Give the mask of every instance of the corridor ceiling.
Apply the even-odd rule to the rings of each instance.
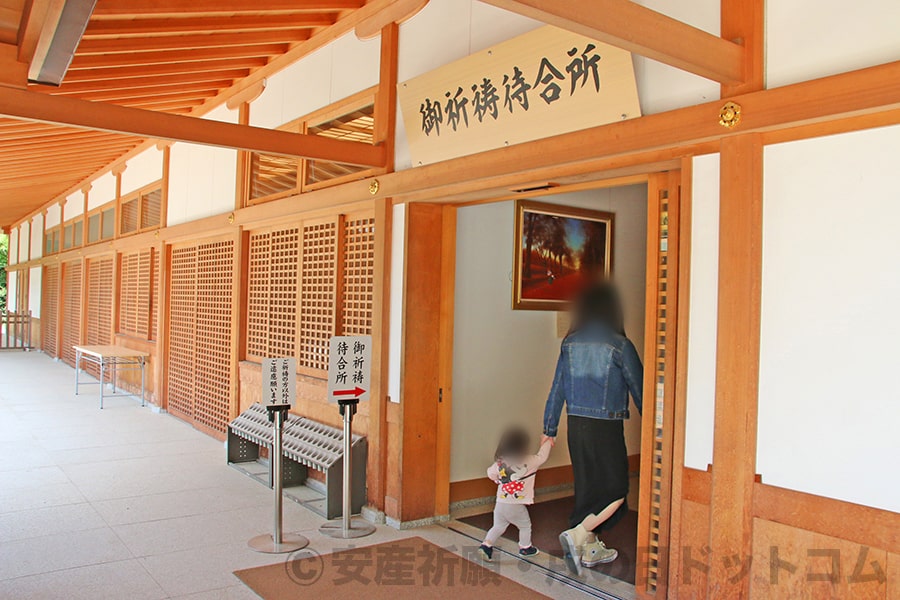
[[[59,87],[28,84],[29,91],[183,115],[202,115],[220,103],[216,99],[243,79],[317,34],[326,35],[328,28],[363,6],[366,0],[98,0],[63,82]],[[69,190],[74,189],[148,140],[137,137],[0,117],[0,226],[9,226]],[[41,36],[49,33],[41,30],[56,2],[49,0],[0,0],[0,57],[14,55],[28,63]]]

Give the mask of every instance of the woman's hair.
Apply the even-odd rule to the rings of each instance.
[[[572,332],[590,324],[601,324],[605,325],[617,333],[625,335],[623,310],[617,289],[609,281],[603,281],[592,285],[584,290],[574,304],[574,313],[572,323]]]
[[[502,435],[494,456],[495,460],[500,460],[501,458],[516,459],[520,459],[524,457],[529,453],[530,437],[528,433],[521,427],[509,427]]]

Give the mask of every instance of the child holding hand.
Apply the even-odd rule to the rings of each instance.
[[[553,443],[552,439],[544,440],[537,454],[529,454],[530,436],[525,430],[519,427],[513,427],[504,432],[494,456],[495,461],[487,470],[488,477],[498,485],[493,524],[478,551],[479,555],[487,561],[491,561],[493,546],[511,524],[519,530],[519,554],[524,557],[536,556],[540,552],[533,545],[531,539],[532,526],[527,506],[534,503],[535,475],[539,467],[547,461]]]

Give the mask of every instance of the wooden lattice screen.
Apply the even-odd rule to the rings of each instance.
[[[345,232],[343,242],[343,278],[341,308],[341,335],[370,335],[372,330],[372,315],[373,307],[375,232],[374,217],[347,219],[344,224]]]
[[[328,369],[328,350],[330,337],[334,334],[336,299],[337,239],[337,221],[333,221],[305,224],[303,228],[301,274],[300,338],[299,342],[298,365],[305,368],[323,372]]]
[[[156,309],[156,298],[154,294],[153,272],[158,271],[157,261],[152,248],[139,251],[123,254],[121,258],[118,332],[146,339],[152,339],[155,329],[151,329],[151,322],[156,318],[150,314]]]
[[[172,249],[170,272],[170,278],[168,352],[167,405],[170,413],[190,421],[193,417],[194,377],[195,368],[194,357],[195,353],[196,323],[195,317],[197,286],[197,247],[192,247]]]
[[[327,367],[329,338],[334,334],[363,335],[372,333],[375,233],[374,217],[369,214],[305,222],[299,227],[260,230],[249,233],[246,359],[257,361],[265,357],[296,356],[301,370],[313,376],[320,376]]]
[[[169,348],[168,405],[170,412],[190,421],[198,428],[210,432],[224,434],[228,423],[233,416],[233,327],[232,323],[235,249],[234,240],[224,240],[173,249],[171,272],[171,303],[169,313]]]
[[[62,292],[63,314],[61,321],[62,329],[62,341],[61,358],[71,366],[75,367],[75,353],[73,346],[82,343],[81,335],[82,313],[82,264],[80,260],[63,263],[63,288]]]
[[[247,355],[252,361],[267,357],[296,356],[298,286],[300,250],[300,229],[295,227],[263,232],[253,232],[250,236],[248,284]]]
[[[159,303],[159,287],[160,267],[161,257],[159,251],[153,250],[151,259],[152,265],[152,270],[150,284],[150,295],[149,299],[150,305],[150,313],[149,322],[148,339],[156,339],[156,334],[158,325]]]
[[[645,378],[641,457],[642,463],[638,533],[638,546],[646,549],[645,559],[637,564],[637,578],[645,593],[661,598],[666,597],[670,564],[669,529],[670,524],[674,427],[675,381],[677,332],[679,243],[678,230],[680,190],[672,175],[665,178],[658,176],[651,180],[648,209],[648,238],[647,275],[653,286],[648,288],[645,341]]]
[[[41,314],[42,350],[46,355],[57,358],[58,333],[59,285],[59,278],[60,268],[58,264],[49,264],[44,267],[42,278]]]
[[[104,345],[112,343],[112,327],[113,317],[112,313],[113,293],[114,259],[110,257],[91,259],[88,262],[86,301],[86,333],[85,344],[90,345]],[[88,363],[84,369],[94,376],[99,378],[99,369],[94,363]]]

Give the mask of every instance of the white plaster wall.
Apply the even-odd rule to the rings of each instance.
[[[84,211],[84,195],[80,190],[67,196],[64,214],[64,218],[67,222],[72,218],[82,215]]]
[[[406,222],[406,204],[399,204],[392,207],[391,261],[390,298],[388,390],[391,402],[401,402],[402,357],[404,289]]]
[[[451,447],[451,482],[483,477],[503,429],[512,424],[523,424],[533,435],[535,447],[540,436],[544,408],[562,341],[557,335],[557,312],[511,310],[511,298],[514,226],[514,202],[504,202],[459,209],[458,214],[453,370],[453,405]],[[638,185],[614,189],[598,190],[540,198],[544,201],[614,212],[616,216],[614,238],[614,273],[621,291],[626,311],[626,331],[641,353],[643,348],[646,245],[646,186]],[[632,404],[632,417],[626,424],[626,443],[629,454],[640,454],[640,419]],[[566,440],[565,414],[563,414],[558,440],[547,466],[570,465]]]
[[[900,294],[900,269],[896,268],[897,225],[900,220],[900,171],[896,168],[900,149],[900,126],[877,129],[771,146],[765,149],[762,310],[757,469],[764,483],[900,512],[900,490],[891,466],[900,454],[900,400],[896,380],[900,326],[896,302]]]
[[[691,231],[690,294],[688,337],[688,359],[684,465],[688,467],[703,470],[712,462],[715,397],[718,290],[719,167],[719,154],[697,156],[693,160]]]
[[[13,312],[18,311],[17,302],[18,293],[17,292],[18,272],[12,271],[7,272],[7,290],[6,307],[8,311]],[[11,261],[9,264],[13,264]]]
[[[116,176],[109,172],[107,172],[91,183],[91,189],[88,194],[88,209],[91,210],[116,199]]]
[[[9,234],[8,253],[8,264],[13,265],[18,263],[19,251],[19,227],[11,230]]]
[[[167,225],[170,226],[214,215],[233,211],[235,204],[236,160],[236,151],[228,149],[190,144],[176,143],[171,147],[170,162]],[[237,113],[223,106],[216,109],[204,118],[233,123],[237,121]]]
[[[900,4],[895,0],[859,0],[849,3],[839,0],[791,0],[767,3],[766,25],[767,83],[770,88],[894,61],[900,59]]]
[[[32,222],[31,231],[32,233],[30,241],[31,247],[31,258],[34,259],[39,258],[43,256],[43,238],[42,234],[43,228],[43,216],[39,214],[33,217]]]
[[[633,55],[634,66],[642,114],[647,115],[712,101],[720,97],[720,84],[638,55]],[[692,0],[688,2],[669,0],[637,0],[636,2],[656,11],[718,36],[720,32],[720,0]]]
[[[30,268],[29,281],[29,308],[34,318],[41,318],[41,301],[42,267],[39,266]]]
[[[56,226],[60,224],[60,220],[61,214],[60,207],[58,204],[54,204],[47,209],[46,218],[46,225],[45,229],[49,229]]]
[[[126,169],[122,174],[121,194],[125,195],[161,179],[163,170],[163,153],[154,146],[127,161]]]
[[[258,127],[274,128],[378,84],[380,60],[380,36],[364,41],[358,40],[354,33],[350,32],[280,72],[267,79],[266,86],[261,96],[250,105],[250,124]]]

